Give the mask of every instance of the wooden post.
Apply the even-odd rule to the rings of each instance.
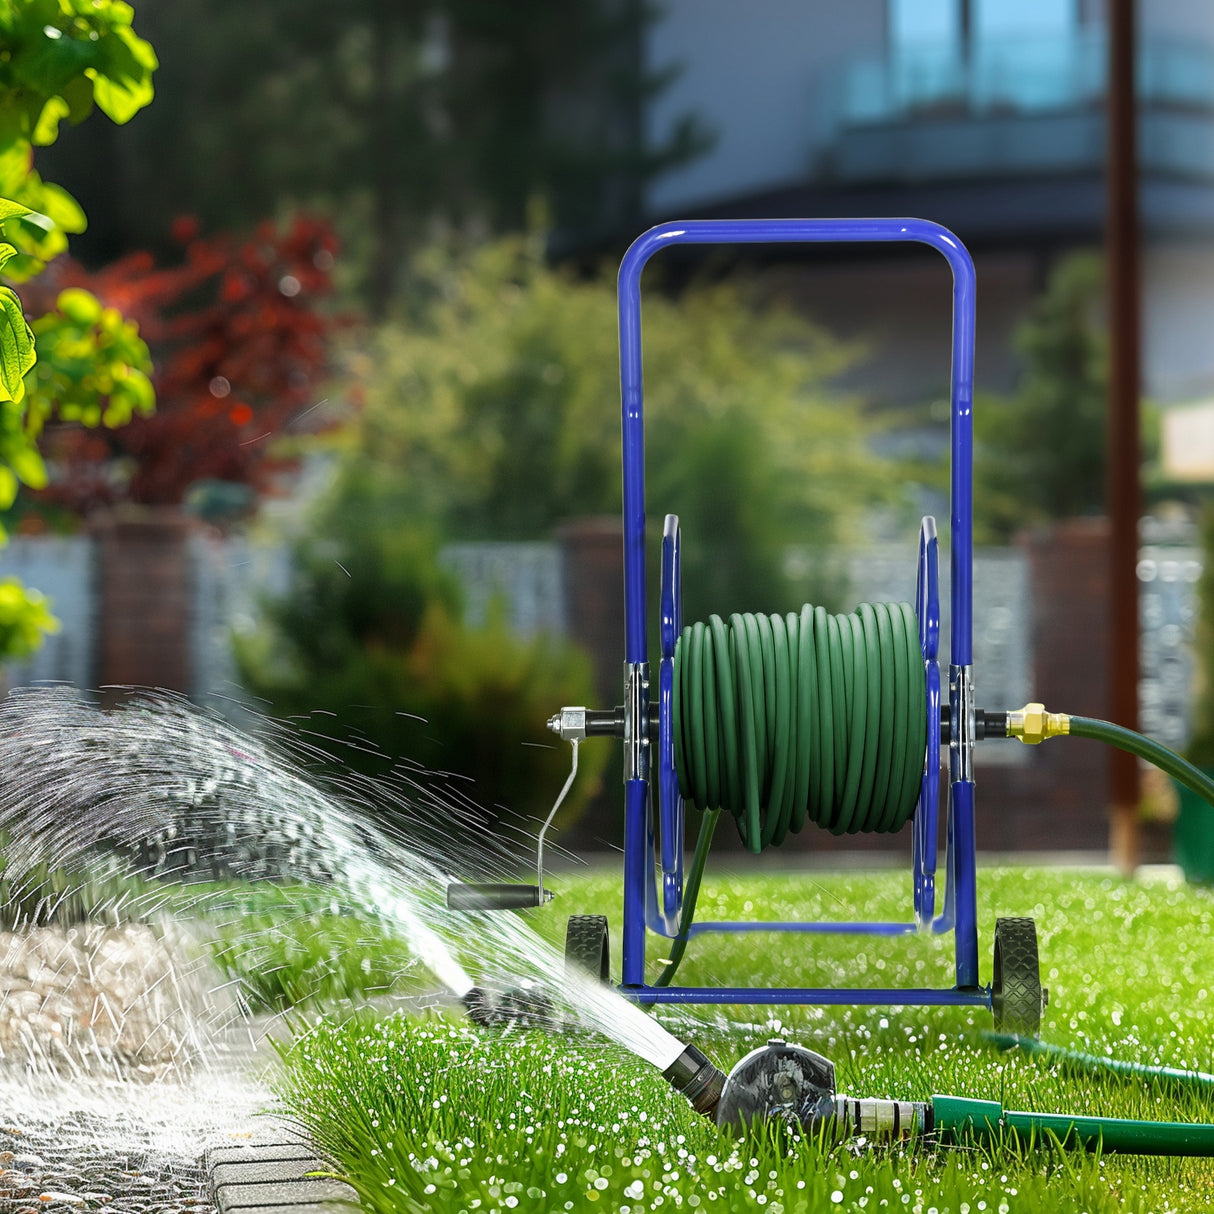
[[[149,687],[187,693],[191,690],[192,668],[190,653],[190,582],[188,552],[189,519],[176,509],[129,509],[93,519],[92,530],[97,539],[98,641],[96,676],[105,706],[118,704],[128,697],[127,687]]]
[[[1140,283],[1135,90],[1135,0],[1108,0],[1109,55],[1107,96],[1106,245],[1110,345],[1107,510],[1110,522],[1110,719],[1131,729],[1138,726],[1139,628],[1137,565],[1141,508],[1139,404],[1141,381],[1140,358]],[[1137,758],[1113,748],[1110,752],[1110,859],[1123,874],[1130,875],[1138,865],[1139,772]]]

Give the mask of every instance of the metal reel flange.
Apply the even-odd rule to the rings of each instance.
[[[675,514],[665,516],[661,553],[660,582],[660,655],[658,685],[658,733],[657,792],[660,827],[660,862],[662,882],[658,915],[666,934],[673,936],[678,932],[682,906],[685,809],[679,788],[674,758],[673,702],[674,690],[674,654],[683,626],[679,519]]]
[[[913,890],[915,918],[919,926],[930,924],[935,912],[935,877],[937,861],[941,727],[941,681],[939,659],[940,615],[939,574],[939,547],[935,519],[930,515],[922,519],[919,539],[916,599],[920,644],[925,664],[926,685],[927,749],[919,800],[913,824]]]

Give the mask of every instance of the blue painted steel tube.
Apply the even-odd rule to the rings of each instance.
[[[921,521],[916,594],[916,607],[919,623],[920,647],[924,658],[926,679],[927,749],[918,805],[913,827],[913,903],[916,922],[922,926],[930,926],[935,915],[935,878],[938,848],[938,814],[940,771],[940,696],[939,645],[940,621],[938,540],[934,518],[927,516]]]
[[[978,983],[978,948],[977,944],[974,809],[975,784],[971,781],[956,781],[951,786],[953,823],[953,869],[950,880],[955,883],[956,893],[953,905],[956,917],[954,928],[956,982],[958,987],[976,987]]]
[[[647,855],[646,843],[648,783],[642,779],[625,780],[624,915],[622,949],[622,983],[626,987],[644,984],[646,919],[645,912],[647,871],[652,878],[652,857]]]
[[[990,991],[964,991],[949,989],[893,988],[752,988],[717,987],[647,987],[628,989],[621,987],[620,993],[640,1003],[713,1004],[796,1005],[969,1006],[991,1008]]]
[[[623,507],[625,578],[625,660],[634,664],[647,662],[644,539],[645,513],[644,486],[643,380],[641,333],[640,278],[646,262],[659,250],[672,244],[882,242],[921,242],[939,250],[949,262],[953,274],[951,555],[953,580],[952,663],[967,665],[972,661],[972,441],[973,351],[975,324],[975,273],[971,258],[959,240],[943,226],[917,218],[710,220],[665,223],[646,231],[630,246],[621,264],[618,279],[619,334],[623,433]]]
[[[686,933],[689,938],[706,933],[735,933],[758,932],[844,934],[892,936],[916,934],[920,929],[916,922],[842,921],[697,921],[690,926]]]

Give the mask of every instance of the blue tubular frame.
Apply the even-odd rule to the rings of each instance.
[[[953,276],[951,411],[951,641],[949,691],[952,722],[944,914],[933,919],[936,834],[933,791],[926,786],[939,773],[927,770],[915,832],[915,923],[691,924],[688,935],[713,930],[743,931],[854,932],[884,935],[908,934],[930,923],[933,931],[955,931],[956,988],[889,990],[702,988],[653,988],[644,984],[646,926],[668,937],[677,934],[682,892],[682,833],[666,829],[681,818],[681,801],[663,796],[662,891],[655,889],[655,842],[651,787],[661,776],[638,775],[625,780],[624,900],[622,990],[642,1002],[733,1003],[960,1004],[990,1006],[990,991],[978,987],[972,740],[963,727],[972,655],[972,398],[976,276],[968,252],[951,232],[939,225],[917,218],[858,219],[713,220],[663,224],[647,231],[632,244],[621,263],[618,286],[623,452],[625,663],[643,679],[642,708],[648,714],[648,658],[646,628],[645,509],[640,277],[649,257],[670,244],[877,242],[920,242],[939,250],[949,263]],[[663,544],[664,567],[676,572],[670,595],[664,582],[661,608],[663,647],[681,612],[677,587],[678,533],[668,525]],[[935,536],[924,530],[920,551],[920,606],[926,608],[932,595],[924,573],[935,557]],[[920,611],[922,639],[930,670],[935,654],[924,610]],[[658,676],[661,705],[667,705],[670,692],[664,659]],[[939,717],[929,721],[929,740],[939,752]],[[670,743],[660,729],[669,712],[659,715],[659,753]]]

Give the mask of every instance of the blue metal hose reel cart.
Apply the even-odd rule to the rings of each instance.
[[[995,931],[993,982],[980,983],[976,898],[974,743],[982,736],[1018,736],[1008,721],[1024,714],[985,714],[973,698],[972,400],[975,322],[975,272],[969,253],[951,232],[927,220],[894,218],[693,221],[656,226],[632,243],[620,266],[618,298],[623,445],[625,702],[615,710],[563,709],[550,722],[553,731],[576,746],[588,736],[621,737],[625,751],[622,993],[642,1003],[724,1004],[958,1005],[990,1008],[999,1029],[1035,1034],[1047,996],[1040,983],[1035,927],[1031,918],[1000,918]],[[646,522],[640,278],[650,257],[671,244],[918,242],[940,251],[952,270],[950,566],[951,640],[947,688],[942,688],[939,664],[940,595],[936,522],[925,517],[919,535],[915,604],[862,606],[850,620],[806,607],[800,617],[738,617],[685,629],[681,608],[679,520],[666,516],[660,564],[660,649],[655,678],[647,647]],[[912,826],[912,906],[903,922],[694,922],[694,901],[708,845],[703,831],[690,865],[685,865],[685,802],[694,752],[703,766],[704,732],[711,735],[696,801],[704,809],[733,782],[739,826],[753,851],[788,828],[791,805],[796,830],[815,789],[833,804],[816,819],[837,832]],[[954,936],[955,984],[947,988],[756,988],[680,986],[669,981],[688,940],[708,932],[848,933],[892,937],[924,932]],[[453,909],[482,910],[541,905],[552,896],[543,886],[541,831],[538,885],[450,886],[447,900]],[[569,919],[566,958],[608,981],[607,916],[583,915]],[[895,744],[901,753],[840,760],[835,777],[820,774],[832,746],[840,756],[849,728],[867,723],[872,746]],[[942,746],[947,750],[948,791],[942,899],[937,906],[938,809]],[[657,982],[645,981],[648,934],[661,936],[674,963]],[[831,684],[835,690],[834,723],[822,725],[810,754],[807,721],[825,721]],[[840,677],[859,688],[847,719],[838,709]],[[856,802],[873,797],[884,773],[885,802],[866,810]],[[766,770],[756,773],[755,734],[768,753]],[[892,718],[876,717],[879,695],[895,704]],[[730,687],[738,705],[726,712]],[[766,817],[756,814],[756,789]]]

